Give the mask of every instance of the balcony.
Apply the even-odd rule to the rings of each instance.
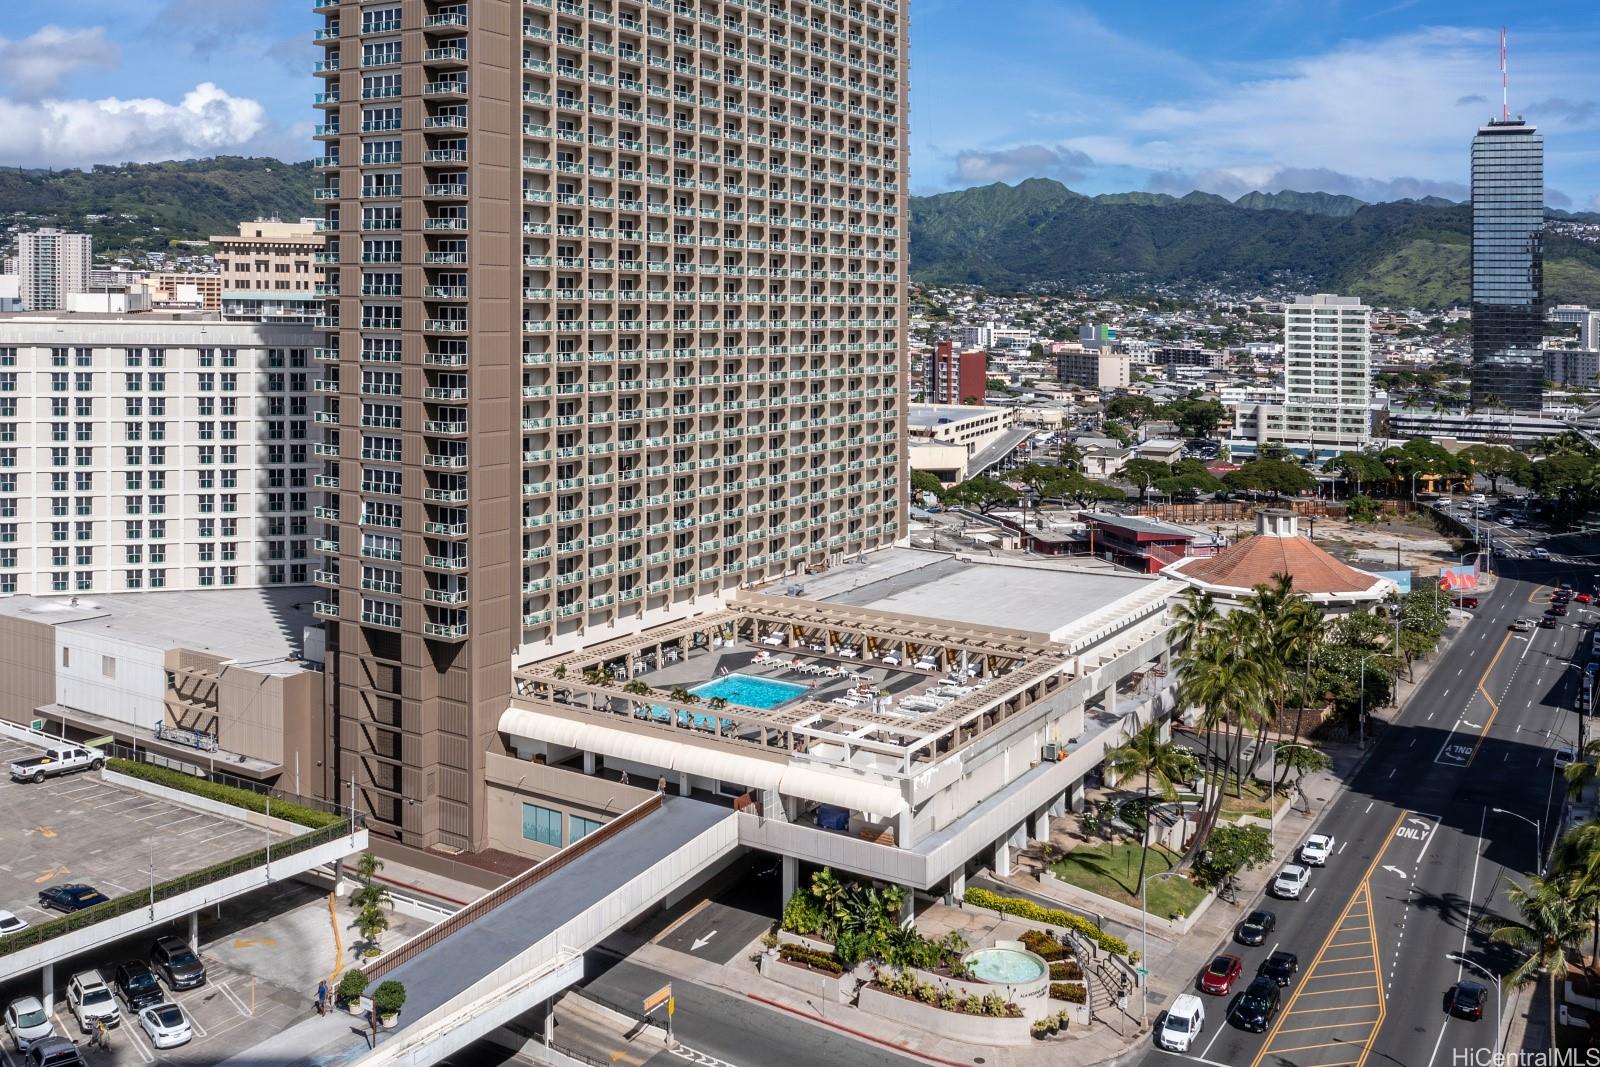
[[[467,85],[464,81],[454,80],[443,80],[424,84],[422,92],[424,96],[439,97],[465,97],[467,93]]]
[[[464,555],[456,556],[423,555],[423,566],[432,569],[454,572],[461,572],[467,570],[467,559]]]
[[[335,619],[339,618],[340,611],[338,603],[334,601],[315,601],[313,607],[313,612],[316,617],[328,619]]]
[[[436,199],[465,199],[469,196],[467,184],[462,183],[450,183],[446,184],[429,184],[425,186],[423,194],[425,198]]]
[[[434,65],[465,65],[467,61],[467,51],[465,47],[457,46],[448,46],[428,49],[424,51],[422,59],[425,64]]]
[[[438,639],[449,640],[464,640],[468,635],[468,627],[466,623],[438,623],[429,621],[424,623],[424,630],[425,636]]]
[[[449,590],[430,588],[424,589],[423,598],[426,602],[447,605],[453,605],[465,603],[468,597],[467,591],[463,589]]]
[[[429,535],[450,538],[456,538],[468,536],[468,522],[448,523],[425,521],[423,527],[424,533]]]
[[[430,435],[447,436],[460,436],[468,434],[468,423],[464,420],[428,420],[423,423],[423,432]]]
[[[468,126],[468,118],[463,115],[436,115],[426,117],[423,125],[425,130],[466,130]]]
[[[467,332],[468,325],[466,319],[442,319],[430,318],[423,321],[424,332],[458,334]]]
[[[468,222],[466,218],[456,217],[430,217],[424,219],[423,229],[429,231],[465,231],[468,227]]]
[[[457,301],[467,299],[468,293],[467,287],[463,285],[426,285],[423,290],[424,299]]]
[[[426,488],[423,492],[423,499],[428,502],[443,503],[465,503],[469,498],[468,489],[450,489]]]
[[[314,583],[321,585],[337,588],[340,584],[340,575],[338,571],[319,570],[312,571],[312,579]]]
[[[469,457],[463,454],[442,455],[429,453],[422,458],[424,466],[435,469],[459,469],[467,467],[469,463]]]
[[[365,625],[375,626],[398,631],[401,627],[399,615],[368,611],[362,611],[360,615],[361,622]]]

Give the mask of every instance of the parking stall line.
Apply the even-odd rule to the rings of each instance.
[[[156,1056],[153,1048],[147,1045],[137,1020],[125,1016],[122,1028],[130,1043],[146,1063],[155,1063]]]

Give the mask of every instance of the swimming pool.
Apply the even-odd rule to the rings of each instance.
[[[808,692],[806,686],[734,673],[700,685],[691,690],[693,694],[707,701],[720,697],[731,704],[760,709],[771,709],[791,701]]]

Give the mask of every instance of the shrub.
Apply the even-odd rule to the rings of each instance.
[[[845,969],[837,959],[831,954],[820,952],[801,945],[784,944],[779,947],[779,957],[790,963],[809,967],[835,976],[842,975]]]
[[[112,758],[107,761],[108,769],[135,778],[265,815],[269,809],[268,796],[250,790],[224,785],[168,768],[121,758]],[[274,799],[270,801],[270,815],[312,828],[321,828],[345,821],[342,816],[291,802]]]
[[[1025,899],[1004,896],[984,889],[974,887],[967,889],[964,898],[966,902],[1030,921],[1071,929],[1083,935],[1107,952],[1127,957],[1131,951],[1125,941],[1102,931],[1087,919],[1073,913],[1062,910],[1046,908]]]
[[[1021,942],[1030,950],[1048,962],[1062,960],[1069,955],[1068,949],[1052,936],[1040,930],[1028,930],[1020,938]]]
[[[363,972],[357,969],[352,969],[344,972],[338,983],[336,990],[337,997],[343,1002],[352,1003],[358,1000],[365,991],[368,985],[368,978]]]
[[[807,936],[818,933],[822,928],[827,917],[822,904],[808,891],[800,890],[791,895],[784,908],[781,921],[781,929],[791,933]]]
[[[403,984],[394,980],[386,980],[378,985],[374,991],[372,998],[374,1006],[381,1016],[391,1016],[399,1013],[406,999],[406,991]]]
[[[1001,995],[992,993],[980,998],[975,995],[962,995],[934,984],[919,981],[913,973],[906,971],[891,972],[880,971],[875,973],[872,985],[888,993],[949,1011],[994,1018],[1020,1018],[1024,1014],[1019,1006],[1004,999]]]
[[[1051,963],[1049,971],[1050,977],[1053,981],[1081,981],[1083,977],[1083,972],[1080,966],[1074,961],[1069,960]]]
[[[1053,983],[1050,986],[1049,996],[1053,999],[1072,1003],[1083,1004],[1086,999],[1086,987],[1080,983]]]

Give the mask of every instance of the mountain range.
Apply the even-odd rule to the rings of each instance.
[[[1357,295],[1386,306],[1437,307],[1469,299],[1470,207],[1438,198],[1369,204],[1350,196],[1318,192],[1251,192],[1234,201],[1200,191],[1181,197],[1139,191],[1086,197],[1051,179],[1030,179],[1014,185],[994,184],[910,200],[912,275],[922,281],[973,283],[995,288],[1102,283],[1131,292],[1154,285],[1280,286]],[[320,180],[310,163],[224,156],[200,160],[96,167],[86,171],[0,170],[0,215],[18,226],[55,225],[92,234],[99,251],[152,250],[233,231],[239,221],[262,217],[296,218],[321,214],[311,195]],[[1600,304],[1600,247],[1553,233],[1546,235],[1546,291],[1549,301]],[[1600,223],[1600,215],[1551,212],[1552,217]]]
[[[1315,192],[1249,193],[1235,201],[1198,191],[1182,197],[1143,192],[1085,196],[1051,179],[1028,179],[1015,185],[995,184],[911,199],[912,276],[926,282],[971,283],[1004,290],[1051,283],[1067,286],[1102,283],[1130,291],[1155,285],[1279,286],[1359,296],[1385,306],[1438,307],[1470,299],[1471,206],[1437,198],[1369,204],[1348,196]],[[1554,233],[1545,234],[1545,289],[1549,302],[1600,304],[1600,247]],[[1600,215],[1552,213],[1552,217],[1600,223]]]

